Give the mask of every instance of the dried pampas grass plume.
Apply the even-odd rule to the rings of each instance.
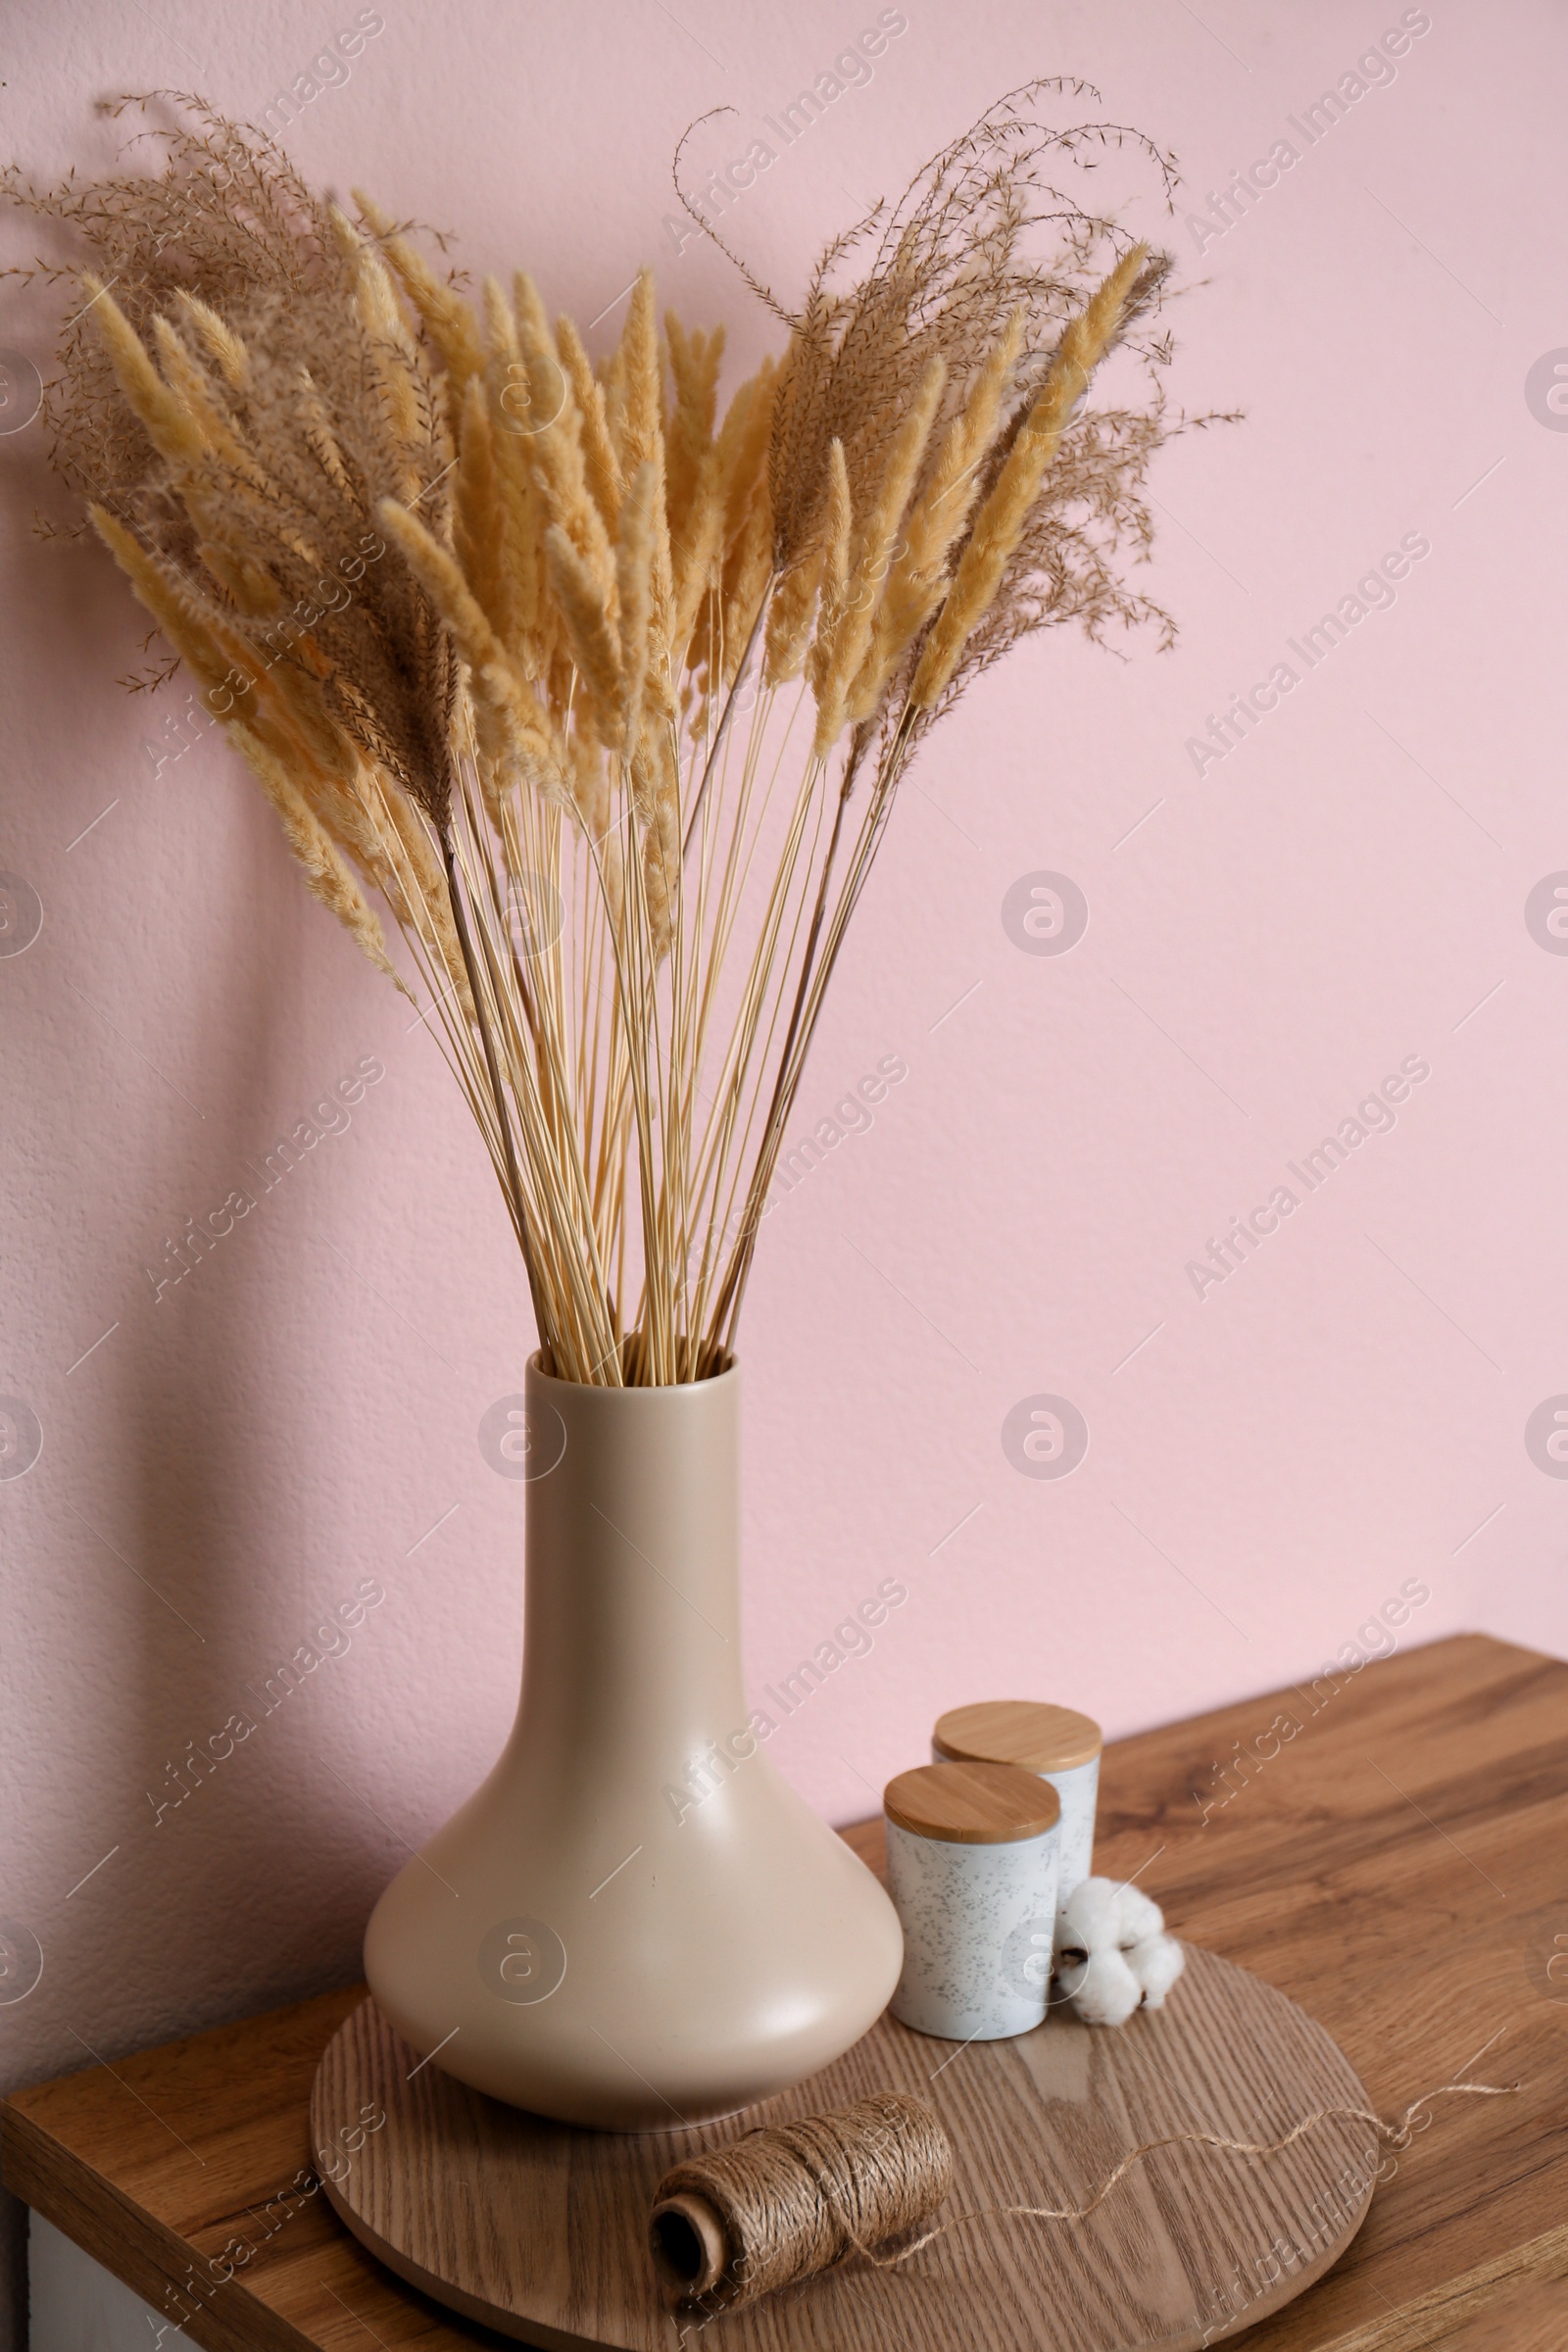
[[[910,760],[984,669],[1041,629],[1172,628],[1124,575],[1151,548],[1147,466],[1185,419],[1164,406],[1166,263],[1074,193],[1117,154],[1170,200],[1171,160],[1142,135],[1091,116],[1087,85],[1054,80],[1012,91],[824,253],[793,305],[729,257],[782,332],[782,349],[723,396],[724,334],[660,312],[650,272],[635,281],[618,340],[598,355],[524,270],[469,293],[416,227],[358,195],[354,219],[310,189],[277,146],[193,98],[141,99],[163,165],[39,190],[12,168],[3,191],[76,242],[57,268],[70,313],[43,411],[54,462],[165,640],[258,779],[309,888],[379,970],[414,991],[475,1117],[514,1228],[546,1366],[581,1383],[645,1385],[703,1379],[730,1360],[762,1216],[825,995]],[[1116,397],[1096,407],[1099,368],[1115,354]],[[376,903],[403,936],[395,966]]]
[[[1024,416],[996,482],[979,511],[953,582],[909,689],[909,702],[916,710],[931,710],[950,683],[966,641],[990,610],[1050,466],[1093,371],[1111,344],[1147,258],[1148,247],[1137,245],[1116,265],[1078,316],[1064,329],[1042,389]]]

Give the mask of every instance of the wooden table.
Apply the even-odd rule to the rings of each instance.
[[[1370,2218],[1341,2265],[1299,2300],[1245,2337],[1257,2352],[1401,2352],[1418,2344],[1464,2352],[1568,2343],[1562,2292],[1535,2283],[1568,2277],[1568,1666],[1481,1637],[1460,1637],[1370,1666],[1337,1684],[1276,1693],[1113,1744],[1104,1754],[1097,1868],[1142,1878],[1177,1931],[1271,1980],[1336,2035],[1385,2115],[1453,2077],[1524,2085],[1511,2099],[1449,2098],[1376,2194]],[[187,2336],[214,2352],[445,2352],[504,2340],[447,2314],[384,2273],[335,2222],[310,2169],[306,2105],[319,2053],[362,1991],[354,1987],[18,2093],[0,2111],[5,2182],[155,2307],[185,2318]],[[879,1822],[846,1833],[869,1861],[878,1860]],[[232,2278],[199,2287],[201,2266],[225,2252]]]

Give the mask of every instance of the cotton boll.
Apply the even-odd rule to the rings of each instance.
[[[1092,1877],[1082,1882],[1058,1913],[1056,1933],[1057,1949],[1075,1948],[1088,1952],[1120,1946],[1161,1929],[1163,1923],[1158,1908],[1135,1889],[1107,1878]]]
[[[1119,1934],[1120,1900],[1125,1890],[1111,1880],[1092,1878],[1081,1884],[1058,1916],[1055,1940],[1056,1972],[1062,1990],[1078,2016],[1090,2024],[1116,2026],[1131,2016],[1142,1999],[1142,1988],[1121,1950]]]
[[[1163,1917],[1158,1905],[1136,1886],[1106,1882],[1114,1886],[1113,1919],[1118,1942],[1125,1948],[1132,1942],[1140,1942],[1159,1935],[1163,1927]]]
[[[1108,2027],[1121,2026],[1136,2012],[1143,1998],[1143,1987],[1121,1950],[1113,1947],[1089,1953],[1070,1996],[1074,2013],[1086,2024]]]
[[[1082,1882],[1057,1916],[1055,1940],[1058,1950],[1077,1948],[1085,1952],[1118,1942],[1116,1905],[1121,1888],[1109,1879],[1092,1877]]]
[[[1163,1916],[1157,1904],[1134,1886],[1101,1877],[1083,1882],[1058,1915],[1055,1942],[1056,1975],[1060,1989],[1078,2017],[1088,2024],[1115,2027],[1125,2023],[1141,2005],[1158,2008],[1182,1972],[1186,1960],[1179,1943],[1163,1935]]]
[[[1142,1985],[1145,2006],[1158,2009],[1185,1969],[1185,1951],[1177,1940],[1161,1933],[1139,1939],[1125,1955],[1130,1971]]]

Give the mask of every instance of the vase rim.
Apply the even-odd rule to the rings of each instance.
[[[564,1380],[542,1369],[541,1350],[535,1349],[528,1358],[525,1366],[529,1378],[550,1389],[569,1392],[575,1397],[591,1396],[619,1399],[645,1398],[716,1393],[738,1384],[740,1367],[738,1357],[730,1355],[723,1370],[700,1381],[637,1386],[612,1386]]]

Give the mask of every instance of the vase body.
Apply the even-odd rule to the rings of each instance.
[[[520,1708],[503,1755],[479,1789],[401,1872],[377,1903],[366,1935],[366,1976],[388,2022],[450,2074],[498,2098],[566,2122],[620,2131],[664,2128],[728,2112],[802,2080],[851,2046],[880,2015],[899,1977],[903,1943],[896,1914],[876,1880],[774,1770],[765,1751],[768,1718],[749,1712],[743,1687],[739,1596],[739,1370],[681,1388],[601,1389],[554,1380],[528,1365],[525,1648]]]

